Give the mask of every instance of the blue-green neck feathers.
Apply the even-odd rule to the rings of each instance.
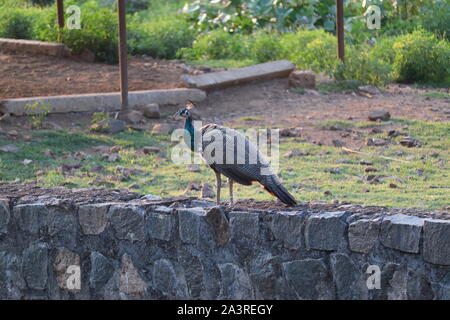
[[[193,118],[189,117],[187,118],[186,119],[184,129],[188,132],[190,136],[190,140],[186,139],[185,140],[187,144],[193,152],[195,150],[194,145],[195,129],[192,123],[192,119]]]

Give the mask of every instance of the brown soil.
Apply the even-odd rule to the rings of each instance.
[[[317,124],[329,120],[341,120],[364,121],[372,111],[382,109],[390,112],[392,117],[444,122],[450,122],[450,99],[435,99],[419,95],[427,89],[416,89],[409,86],[395,84],[391,85],[383,92],[370,98],[352,92],[323,95],[314,91],[303,94],[294,93],[288,87],[287,79],[276,79],[223,89],[209,92],[206,100],[197,105],[204,122],[212,122],[245,127],[269,126],[276,127],[300,127],[301,139],[317,144],[332,145],[333,139],[338,139],[351,148],[357,148],[365,144],[361,134],[369,132],[372,128],[362,129],[333,128],[336,130],[323,130]],[[118,91],[118,67],[104,64],[89,63],[38,56],[0,54],[0,71],[8,76],[0,78],[0,97],[24,97],[29,96]],[[181,87],[180,77],[188,68],[178,61],[164,61],[141,57],[132,57],[130,64],[130,90]],[[88,112],[75,114],[52,114],[47,116],[44,124],[46,128],[68,128],[85,129],[89,126],[92,116]],[[14,117],[11,121],[0,121],[0,134],[8,134],[11,140],[20,139],[29,135],[29,122],[27,117]],[[174,121],[166,116],[175,113],[178,106],[162,106],[163,120],[146,120],[138,126],[142,129],[150,129],[156,123]],[[439,89],[448,93],[450,89]],[[199,69],[189,68],[195,72]]]
[[[25,54],[10,54],[0,53],[0,99],[40,96],[53,96],[58,95],[109,92],[116,92],[120,91],[119,80],[119,70],[118,65],[112,65],[97,63],[90,63],[68,59],[43,56],[36,56]],[[182,69],[176,62],[156,60],[151,58],[135,57],[129,57],[129,91],[156,89],[164,89],[182,87],[180,80]]]

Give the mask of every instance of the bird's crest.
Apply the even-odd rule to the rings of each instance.
[[[190,110],[196,107],[196,106],[191,100],[187,100],[186,108],[189,110]]]

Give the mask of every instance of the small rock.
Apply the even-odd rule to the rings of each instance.
[[[16,153],[20,151],[20,150],[17,146],[10,144],[6,145],[0,147],[0,151],[7,152]]]
[[[120,156],[116,153],[112,153],[112,154],[107,155],[107,158],[108,162],[114,162],[119,161],[121,160]]]
[[[397,188],[399,187],[395,184],[394,183],[390,183],[389,186],[389,188]]]
[[[376,95],[381,93],[379,89],[376,87],[371,85],[367,85],[365,86],[359,86],[358,89],[360,92],[365,93],[372,95]]]
[[[212,188],[210,184],[208,183],[204,183],[201,190],[201,197],[204,198],[213,198],[215,197],[215,193]]]
[[[405,136],[400,142],[400,143],[402,146],[411,147],[419,147],[421,146],[421,142],[417,139],[413,138],[409,136]]]
[[[295,156],[306,156],[310,155],[309,152],[302,150],[296,149],[294,149],[283,155],[288,158]]]
[[[161,200],[162,198],[158,196],[150,194],[148,194],[140,198],[140,200],[157,201]]]
[[[103,166],[99,165],[98,165],[94,167],[90,169],[89,168],[89,172],[97,173],[103,171],[104,171],[105,168]]]
[[[43,151],[44,155],[50,158],[55,158],[55,154],[51,149],[47,149]]]
[[[389,142],[389,140],[376,138],[375,139],[371,138],[370,138],[368,140],[367,138],[366,145],[369,146],[384,146],[388,144]]]
[[[90,126],[90,130],[98,132],[107,133],[118,133],[124,130],[125,128],[126,123],[124,121],[116,119],[106,119]]]
[[[372,128],[369,133],[372,134],[379,134],[383,132],[380,128],[374,127],[376,128]]]
[[[324,192],[324,195],[327,196],[331,196],[332,194],[332,192],[328,190]]]
[[[366,169],[365,167],[365,172],[368,172],[366,173],[371,172],[376,172],[379,170],[377,168],[371,167],[367,167]]]
[[[127,121],[133,124],[137,124],[141,122],[143,119],[143,112],[135,110],[133,110],[128,113],[127,112],[126,119]]]
[[[185,190],[185,194],[186,193],[190,191],[197,191],[201,190],[201,186],[199,182],[195,181],[191,181],[193,182],[190,182]]]
[[[289,76],[289,85],[290,87],[301,88],[315,88],[316,77],[314,72],[310,71],[300,70],[294,70]]]
[[[157,134],[164,135],[169,134],[174,130],[174,126],[170,124],[166,123],[160,123],[162,124],[157,124],[153,127],[152,132],[152,134]]]
[[[279,133],[281,137],[299,137],[301,136],[301,132],[300,128],[284,128],[280,130]]]
[[[144,106],[143,105],[140,109],[143,113],[144,116],[151,119],[158,119],[161,117],[160,113],[160,109],[158,104],[152,103],[153,104],[148,104]]]
[[[384,110],[376,110],[378,111],[374,111],[369,115],[368,119],[371,121],[375,121],[380,120],[385,121],[389,120],[391,116],[389,112]]]
[[[338,148],[345,146],[346,144],[346,143],[338,139],[333,139],[332,142],[335,147],[340,147]]]
[[[68,170],[80,168],[81,167],[81,163],[79,162],[71,162],[69,163],[63,163],[62,166],[63,168]]]
[[[114,146],[110,148],[109,149],[109,153],[118,153],[121,149],[122,151],[122,147],[120,146]]]
[[[156,154],[160,152],[161,151],[159,147],[151,146],[145,146],[147,147],[143,147],[142,152],[145,154]]]
[[[329,168],[324,170],[324,172],[330,173],[333,174],[337,174],[341,172],[341,169],[338,167],[334,168]]]
[[[139,189],[140,187],[140,185],[138,184],[132,184],[127,187],[130,189]]]
[[[369,166],[373,164],[371,161],[366,160],[362,160],[361,162],[360,160],[360,165],[369,165]]]

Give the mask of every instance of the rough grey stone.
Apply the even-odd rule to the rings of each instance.
[[[205,212],[200,209],[178,209],[179,229],[179,234],[182,242],[189,244],[197,244],[199,240],[199,236],[201,220],[205,217]]]
[[[23,253],[22,270],[25,280],[29,288],[43,290],[45,289],[47,283],[48,275],[47,269],[48,265],[48,247],[46,243],[36,243],[25,249]]]
[[[305,259],[303,260],[296,260],[283,263],[284,272],[286,279],[296,294],[298,299],[331,299],[333,295],[332,290],[327,284],[326,280],[328,271],[326,266],[322,259]]]
[[[338,253],[334,253],[330,255],[331,268],[332,272],[337,291],[337,298],[344,300],[359,298],[358,287],[356,283],[362,274],[358,267],[354,264],[348,256],[343,254]]]
[[[422,228],[424,223],[424,219],[413,216],[410,216],[402,214],[395,214],[397,215],[388,216],[383,219],[381,226],[380,240],[384,246],[406,252],[413,253],[418,253]]]
[[[76,241],[77,223],[75,215],[75,212],[69,209],[58,207],[50,207],[48,211],[48,234],[52,237],[54,242],[61,246],[66,246],[72,248],[76,246]]]
[[[7,231],[7,227],[10,220],[10,213],[8,205],[8,203],[6,200],[0,199],[0,234],[8,232]]]
[[[270,226],[272,232],[275,238],[282,241],[287,248],[295,250],[300,248],[302,244],[303,240],[302,228],[305,220],[305,216],[300,212],[279,212],[272,216],[272,220]]]
[[[350,224],[348,229],[349,245],[351,250],[355,252],[364,253],[368,253],[371,251],[378,239],[380,231],[381,219],[360,219]]]
[[[73,291],[78,291],[77,289],[73,289],[68,287],[67,283],[72,273],[68,272],[70,266],[76,266],[80,267],[80,259],[79,255],[64,248],[59,248],[57,252],[53,262],[53,267],[56,274],[57,282],[59,287],[66,290]]]
[[[347,224],[343,219],[346,215],[346,213],[341,211],[335,212],[327,212],[311,216],[307,219],[305,233],[306,241],[306,245],[308,249],[332,251],[337,250],[344,238],[345,229]]]
[[[205,286],[204,276],[205,272],[204,268],[200,258],[185,250],[180,250],[178,262],[182,265],[184,272],[189,293],[189,296],[193,299],[197,299],[201,298],[204,286]]]
[[[107,216],[109,205],[107,204],[89,204],[80,206],[78,212],[79,222],[83,233],[87,235],[97,235],[101,233],[105,230],[108,220]]]
[[[114,267],[110,260],[100,253],[98,252],[92,252],[90,256],[91,270],[90,269],[89,283],[91,288],[99,289],[103,287],[108,281],[111,277],[114,271]]]
[[[425,220],[423,228],[424,232],[424,236],[423,255],[425,260],[435,264],[444,265],[450,265],[450,220]]]
[[[234,211],[229,213],[229,219],[231,238],[232,241],[236,241],[242,243],[246,243],[249,245],[251,245],[257,241],[259,230],[259,213]]]
[[[133,263],[130,256],[127,254],[122,255],[122,266],[120,276],[119,284],[119,288],[120,292],[128,295],[135,296],[143,296],[145,292],[147,286],[146,284],[139,275],[138,272]]]
[[[214,234],[214,238],[218,245],[222,246],[229,242],[230,235],[230,231],[229,224],[228,220],[223,212],[220,207],[212,207],[206,214],[206,218],[207,222],[211,225]]]
[[[110,207],[108,214],[110,222],[115,232],[116,237],[123,240],[137,241],[143,241],[145,236],[144,225],[144,214],[142,209],[120,205],[115,205]]]
[[[154,287],[162,292],[167,295],[174,295],[177,285],[177,277],[176,273],[172,264],[169,260],[165,259],[161,259],[154,262],[153,268],[153,283]]]
[[[253,299],[253,294],[252,289],[249,277],[243,269],[236,265],[232,263],[227,263],[223,264],[218,265],[221,275],[221,292],[220,296],[224,299]]]
[[[18,225],[21,230],[26,231],[33,234],[37,234],[41,228],[47,224],[47,219],[48,211],[46,206],[42,204],[38,203],[33,203],[29,204],[18,205],[13,208],[13,215]]]
[[[171,214],[166,214],[154,212],[148,212],[146,219],[146,227],[147,233],[150,238],[166,241],[169,241],[171,238],[174,225],[174,216]]]

